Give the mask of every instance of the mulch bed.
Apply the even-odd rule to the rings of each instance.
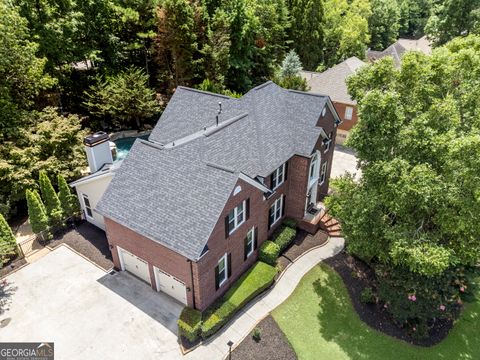
[[[281,272],[292,262],[303,254],[310,249],[323,244],[328,240],[328,235],[324,232],[319,230],[316,234],[312,235],[303,230],[298,229],[296,236],[289,247],[278,259],[278,266]]]
[[[376,278],[372,269],[360,260],[343,251],[333,257],[322,261],[330,266],[341,276],[350,296],[352,303],[361,320],[371,327],[388,335],[413,344],[423,346],[432,346],[442,341],[448,334],[454,322],[445,320],[437,321],[433,327],[429,332],[429,337],[424,339],[416,339],[410,335],[409,330],[398,326],[394,321],[390,313],[383,307],[383,303],[369,304],[365,304],[360,301],[360,293],[367,287],[375,287]]]
[[[292,360],[297,359],[296,355],[285,337],[285,336],[271,316],[267,316],[256,326],[260,331],[260,339],[257,343],[252,337],[253,331],[232,351],[232,359],[244,360],[244,359],[267,360]]]
[[[0,269],[0,278],[5,276],[27,263],[24,257],[20,258],[16,258],[4,265],[4,267]]]
[[[51,241],[47,246],[55,247],[63,243],[68,245],[105,270],[110,270],[113,266],[111,254],[105,232],[86,222],[83,222],[74,229],[70,230]]]

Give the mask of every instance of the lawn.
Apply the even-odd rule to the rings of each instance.
[[[417,359],[421,360],[436,359],[480,359],[480,301],[468,304],[447,338],[438,345],[428,348],[416,347],[373,330],[360,320],[352,305],[347,291],[339,275],[325,264],[320,264],[310,271],[303,279],[292,295],[281,305],[273,311],[272,315],[288,339],[300,360],[307,359],[367,359],[371,360],[400,359]]]

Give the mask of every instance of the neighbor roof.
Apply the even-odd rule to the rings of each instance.
[[[427,55],[431,54],[431,42],[425,36],[417,40],[413,39],[400,39],[396,42],[391,45],[382,51],[367,50],[367,59],[373,61],[382,58],[386,56],[392,56],[397,67],[401,66],[401,58],[405,52],[410,51],[418,51],[422,52]]]
[[[307,80],[311,92],[322,94],[329,95],[333,101],[356,105],[356,103],[349,95],[346,83],[346,79],[357,71],[360,67],[365,65],[364,62],[356,57],[351,57],[344,61],[321,73],[315,72],[302,71],[301,76]]]
[[[296,153],[309,157],[323,129],[316,126],[321,113],[328,101],[327,97],[285,90],[270,82],[251,90],[239,100],[185,88],[178,88],[148,140],[137,140],[110,184],[96,208],[99,213],[193,260],[200,257],[226,203],[239,177],[246,175],[254,180],[257,176],[266,176]],[[218,99],[223,102],[218,127],[214,118],[218,113]]]

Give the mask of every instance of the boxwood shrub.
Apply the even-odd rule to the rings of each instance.
[[[275,266],[278,257],[280,252],[280,250],[279,246],[275,243],[268,240],[264,242],[260,248],[259,255],[259,260],[270,265]]]
[[[191,342],[197,340],[200,334],[201,324],[201,313],[197,310],[187,307],[185,307],[182,312],[178,321],[177,322],[179,330],[179,333]]]
[[[291,242],[292,242],[296,235],[296,231],[295,229],[288,226],[285,226],[281,228],[281,229],[277,234],[276,232],[276,236],[273,240],[278,246],[280,248],[280,252],[281,252],[286,249]]]
[[[217,331],[227,322],[232,318],[234,314],[256,296],[271,285],[277,272],[277,268],[262,262],[257,262],[253,267],[239,278],[228,292],[213,306],[211,310],[206,312],[201,328],[201,336],[206,339]]]
[[[297,224],[296,220],[295,220],[291,218],[286,218],[283,222],[284,225],[293,229],[295,229],[297,228]]]

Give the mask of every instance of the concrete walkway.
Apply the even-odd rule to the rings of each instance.
[[[210,340],[186,355],[184,359],[209,359],[216,360],[224,359],[228,354],[228,349],[227,342],[231,340],[234,344],[233,347],[237,346],[250,332],[256,325],[256,324],[289,297],[305,274],[321,261],[335,255],[343,249],[344,243],[344,238],[330,238],[328,243],[321,247],[312,250],[299,258],[287,268],[273,288],[245,309],[243,310],[216,335]]]

